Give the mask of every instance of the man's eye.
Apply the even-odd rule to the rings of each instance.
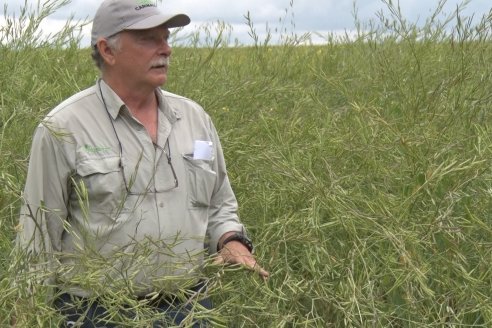
[[[138,40],[143,43],[158,43],[165,42],[167,43],[169,38],[166,36],[167,37],[163,37],[152,35],[146,35],[148,36],[142,35],[144,36],[140,36]]]

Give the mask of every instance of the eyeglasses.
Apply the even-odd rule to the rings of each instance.
[[[121,170],[126,191],[128,195],[145,195],[151,193],[162,193],[170,191],[174,189],[178,188],[179,185],[177,176],[174,168],[172,162],[169,140],[166,141],[167,151],[163,148],[155,144],[153,145],[162,151],[166,156],[168,165],[172,173],[173,179],[173,185],[169,187],[161,189],[156,187],[155,180],[155,172],[152,173],[152,178],[144,189],[143,191],[136,191],[132,190],[135,181],[136,175],[136,171],[132,176],[129,184],[128,181],[127,176],[125,173],[125,166],[123,163],[123,147],[117,136],[119,144],[120,150],[120,158],[119,165]]]
[[[168,165],[172,173],[173,178],[174,182],[173,185],[167,188],[161,189],[156,188],[155,179],[156,172],[152,172],[152,177],[146,187],[143,191],[136,191],[132,190],[135,181],[136,175],[136,171],[131,177],[129,184],[125,173],[125,166],[123,163],[123,145],[120,139],[115,127],[111,116],[108,109],[102,92],[100,79],[98,82],[99,89],[105,109],[112,127],[119,146],[119,165],[122,175],[127,195],[145,195],[151,193],[161,193],[170,191],[174,189],[178,188],[179,185],[177,176],[174,168],[172,162],[170,145],[169,144],[169,139],[166,140],[167,151],[162,147],[156,144],[153,145],[163,152],[166,156]],[[138,163],[136,164],[137,169],[138,171]]]

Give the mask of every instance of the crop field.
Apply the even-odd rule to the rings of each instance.
[[[422,27],[406,21],[393,6],[389,15],[369,25],[360,24],[357,38],[328,39],[325,45],[314,45],[289,35],[282,44],[273,45],[258,39],[251,24],[254,46],[227,46],[225,40],[209,38],[208,46],[174,46],[168,82],[163,88],[199,102],[213,118],[224,149],[228,170],[240,207],[240,216],[256,246],[255,255],[272,276],[266,282],[240,268],[209,266],[205,268],[215,309],[207,311],[198,309],[194,316],[209,318],[215,327],[492,327],[492,13],[472,22],[457,11],[450,19],[430,20]],[[38,285],[30,296],[15,283],[24,263],[12,253],[33,131],[44,115],[65,98],[94,84],[99,74],[90,57],[90,49],[80,49],[70,32],[34,47],[32,33],[4,29],[0,38],[0,283],[0,327],[7,326],[15,316],[19,327],[55,327],[59,319],[47,300],[47,289]],[[146,327],[149,322],[143,310],[140,321],[120,323],[128,327]]]

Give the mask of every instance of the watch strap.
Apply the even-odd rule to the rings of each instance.
[[[251,254],[253,251],[253,244],[251,240],[243,234],[238,232],[235,233],[225,238],[223,242],[222,241],[221,250],[228,242],[233,241],[238,241],[244,245],[250,252]]]

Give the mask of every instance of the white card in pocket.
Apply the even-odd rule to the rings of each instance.
[[[213,160],[213,144],[211,141],[195,140],[194,142],[194,146],[193,159],[198,160]]]

